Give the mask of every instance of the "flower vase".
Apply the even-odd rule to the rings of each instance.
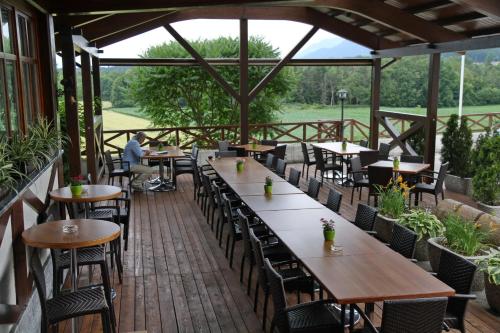
[[[256,149],[257,145],[257,143],[253,142],[252,145],[252,149]]]
[[[395,158],[393,161],[393,169],[395,170],[399,170],[400,162],[398,158]]]
[[[76,197],[81,196],[81,195],[83,191],[83,185],[71,185],[70,188],[72,195]]]
[[[272,185],[264,185],[264,191],[266,195],[272,195]]]
[[[344,152],[347,148],[347,143],[348,142],[344,141],[342,143],[342,149]]]
[[[237,173],[238,172],[242,172],[244,168],[244,164],[243,163],[240,163],[236,164]]]
[[[335,236],[335,230],[324,230],[323,232],[325,240],[326,241],[332,241],[333,243]]]

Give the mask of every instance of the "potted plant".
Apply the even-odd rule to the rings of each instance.
[[[264,190],[266,195],[271,195],[272,193],[273,181],[271,177],[267,176],[265,179],[265,181]]]
[[[438,237],[443,235],[445,228],[435,215],[426,210],[418,209],[414,209],[409,212],[404,214],[398,219],[398,223],[414,231],[417,235],[417,242],[415,252],[415,258],[419,261],[425,261],[429,260],[429,255],[428,251],[427,240],[432,237]]]
[[[488,133],[478,139],[477,146],[473,155],[473,162],[475,173],[472,181],[473,185],[473,198],[477,201],[479,209],[492,215],[500,216],[500,134],[496,132],[491,135]]]
[[[17,186],[18,182],[24,175],[14,168],[13,164],[8,158],[7,150],[7,146],[5,142],[0,142],[0,200],[4,199],[10,192],[17,190]]]
[[[80,176],[71,177],[70,188],[72,195],[76,197],[81,196],[81,195],[83,192],[83,180],[84,180],[83,176],[79,175]]]
[[[30,126],[29,130],[30,140],[37,144],[38,153],[42,156],[48,161],[53,158],[58,150],[60,141],[64,143],[66,141],[66,137],[61,135],[60,131],[59,131],[49,122],[44,118],[40,118],[35,125]]]
[[[393,225],[397,220],[407,209],[406,202],[409,195],[410,187],[403,181],[401,175],[395,181],[391,180],[387,186],[376,186],[376,190],[378,194],[378,212],[374,227],[374,229],[377,233],[377,238],[385,242],[389,242],[392,236]]]
[[[257,146],[257,140],[253,139],[255,140],[252,140],[252,149],[255,149]]]
[[[393,168],[396,172],[398,169],[399,171],[400,163],[399,157],[395,156],[397,157],[394,157],[393,164]]]
[[[244,168],[244,160],[242,159],[238,159],[236,162],[236,166],[237,172],[242,172]]]
[[[442,249],[445,248],[470,261],[476,263],[484,256],[486,247],[485,243],[487,239],[487,233],[479,228],[477,224],[467,220],[458,214],[449,214],[442,220],[445,229],[442,237],[435,237],[428,240],[429,254],[430,263],[433,271],[438,271],[439,267],[439,262]],[[472,284],[472,290],[477,291],[481,291],[484,287],[484,277],[482,272],[477,271]]]
[[[19,133],[14,135],[13,135],[8,146],[8,155],[14,166],[20,172],[26,175],[31,174],[35,169],[39,169],[43,166],[44,160],[39,141],[38,143],[35,137],[31,136],[25,136]]]
[[[343,139],[342,144],[342,151],[346,151],[347,147],[347,143],[346,139]]]
[[[490,249],[487,256],[479,261],[479,266],[480,270],[484,272],[484,276],[485,292],[487,301],[491,309],[500,314],[500,248],[496,249]]]
[[[329,241],[333,242],[335,238],[335,224],[334,220],[328,220],[324,218],[321,218],[320,221],[322,224],[323,229],[323,233],[325,241]]]
[[[452,114],[447,122],[447,126],[442,138],[442,142],[441,159],[442,163],[449,162],[448,173],[445,178],[446,189],[458,193],[471,195],[472,190],[472,183],[471,178],[473,170],[471,166],[472,140],[472,132],[468,126],[466,117],[461,117],[459,126],[459,118],[457,114]]]

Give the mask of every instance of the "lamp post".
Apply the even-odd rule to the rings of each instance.
[[[337,96],[339,100],[340,98],[341,104],[341,120],[340,137],[340,141],[343,141],[344,137],[344,100],[347,99],[348,95],[348,91],[344,89],[341,89],[337,91]]]

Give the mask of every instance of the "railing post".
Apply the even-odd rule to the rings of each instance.
[[[176,146],[179,146],[180,142],[180,138],[179,129],[177,128],[175,132],[176,144]]]
[[[323,125],[321,121],[318,122],[318,127],[317,138],[318,142],[321,142],[322,130],[322,125]]]

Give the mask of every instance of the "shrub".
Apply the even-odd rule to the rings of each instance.
[[[448,167],[449,173],[463,178],[472,176],[471,159],[472,144],[473,144],[471,131],[468,127],[467,120],[464,116],[461,119],[460,125],[458,125],[458,115],[452,114],[447,122],[447,126],[442,138],[442,142],[443,146],[441,152],[441,157],[442,163],[450,162]]]
[[[420,209],[416,209],[404,214],[399,218],[398,223],[414,231],[418,236],[418,240],[429,237],[438,237],[443,235],[445,229],[443,223],[440,222],[436,216],[429,212],[425,210]]]
[[[475,170],[475,174],[473,178],[473,196],[476,200],[488,205],[500,205],[500,134],[496,133],[491,134],[487,133],[478,139],[477,146],[473,153],[473,166]]]
[[[488,274],[488,278],[490,282],[495,285],[500,285],[500,248],[496,249],[490,249],[486,258],[479,260],[478,262],[480,269]]]
[[[487,233],[479,229],[478,225],[469,221],[458,215],[454,214],[450,214],[445,217],[443,223],[446,229],[444,233],[445,241],[447,247],[457,253],[467,256],[471,256],[478,255],[485,247],[485,242],[487,238]]]

